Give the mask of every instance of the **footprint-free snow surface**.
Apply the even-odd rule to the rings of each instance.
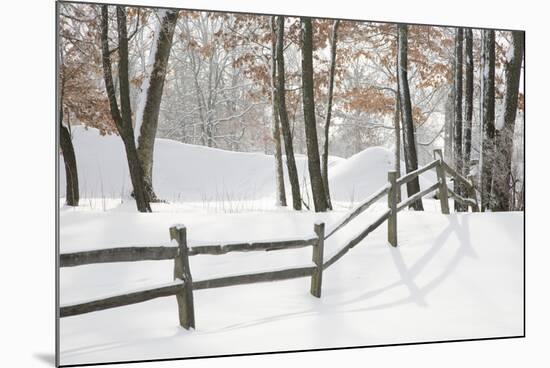
[[[427,199],[424,212],[402,211],[398,216],[398,248],[393,248],[386,242],[386,224],[381,226],[323,273],[322,298],[316,298],[309,294],[309,278],[194,291],[196,330],[188,331],[179,326],[176,297],[166,297],[128,306],[60,319],[61,365],[276,351],[523,335],[523,213],[469,213],[440,215],[436,200]],[[60,213],[60,250],[65,252],[133,245],[165,245],[169,243],[168,228],[175,223],[186,224],[190,242],[256,240],[311,236],[315,221],[334,222],[346,213],[351,196],[356,201],[366,197],[385,183],[386,172],[391,166],[391,153],[381,148],[371,148],[348,159],[333,159],[331,182],[338,205],[335,211],[322,214],[277,208],[272,205],[273,162],[271,156],[220,151],[163,140],[157,141],[155,182],[160,193],[170,195],[174,202],[154,205],[152,214],[137,213],[131,200],[111,195],[90,195],[101,184],[114,190],[127,175],[119,137],[99,137],[96,132],[81,130],[74,135],[81,180],[90,188],[78,209],[62,207]],[[63,268],[60,272],[60,298],[63,305],[172,282],[173,261],[148,261],[144,262],[102,264]],[[311,263],[311,248],[284,251],[233,253],[215,256],[202,255],[189,258],[194,280]],[[382,200],[325,241],[325,255],[335,253],[352,237],[374,221],[386,208]],[[223,179],[227,196],[215,196]],[[257,188],[254,194],[235,193],[241,188]],[[164,169],[181,167],[181,172],[167,173]],[[250,177],[240,182],[235,172]],[[422,178],[424,185],[434,179],[428,175]],[[217,183],[205,184],[211,174]],[[104,179],[95,182],[100,172]]]
[[[275,162],[273,156],[262,153],[235,152],[182,143],[166,139],[157,139],[155,143],[153,173],[154,188],[159,197],[173,202],[192,201],[204,203],[217,202],[255,201],[265,199],[273,206],[275,187]],[[127,196],[132,191],[124,148],[120,137],[114,135],[101,136],[96,129],[77,126],[71,130],[77,159],[81,197],[90,198],[116,198]],[[366,197],[377,190],[387,182],[387,172],[393,169],[393,152],[381,147],[371,147],[347,159],[336,157],[329,157],[329,172],[331,195],[336,201],[356,201]],[[301,185],[308,180],[306,156],[297,154],[296,161]],[[436,180],[435,173],[429,172],[421,176],[421,188],[428,187]],[[65,196],[65,175],[62,158],[60,156],[60,195]],[[285,169],[286,188],[290,199],[290,187]]]

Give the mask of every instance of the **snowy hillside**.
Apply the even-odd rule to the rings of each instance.
[[[266,199],[272,202],[275,195],[274,160],[273,156],[260,153],[235,152],[187,144],[165,139],[156,139],[153,180],[155,189],[160,198],[175,202],[190,201],[240,201]],[[72,131],[78,166],[78,172],[82,198],[114,198],[127,197],[131,189],[131,185],[122,140],[117,136],[101,136],[96,129],[77,126]],[[387,172],[393,169],[393,153],[383,147],[373,147],[365,150],[347,159],[330,157],[329,177],[331,193],[334,201],[355,202],[367,197],[387,182]],[[296,156],[301,185],[308,178],[306,157],[302,155]],[[421,187],[427,187],[435,181],[435,173],[429,172],[421,176]],[[65,175],[62,158],[60,156],[60,194],[64,197],[65,185]],[[287,192],[290,197],[290,187],[287,180]]]
[[[387,175],[388,171],[392,171],[394,167],[394,153],[382,147],[370,147],[356,154],[345,160],[339,161],[329,172],[329,184],[332,198],[338,201],[343,201],[360,200],[366,198],[386,184],[388,183]],[[430,171],[420,176],[420,183],[421,189],[427,188],[437,180],[435,172]],[[405,163],[401,162],[402,175],[405,173]],[[403,193],[405,193],[406,188],[403,188]]]

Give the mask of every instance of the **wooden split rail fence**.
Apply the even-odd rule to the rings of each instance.
[[[60,306],[60,317],[68,317],[137,303],[161,297],[176,296],[177,300],[180,325],[186,329],[195,328],[195,320],[193,292],[197,290],[305,277],[311,277],[310,294],[320,298],[323,272],[387,220],[388,242],[393,246],[397,246],[397,213],[431,193],[437,191],[443,214],[449,214],[449,197],[470,208],[475,212],[479,211],[475,187],[471,178],[466,178],[458,173],[442,160],[441,150],[434,150],[434,161],[401,177],[395,172],[388,172],[388,183],[327,229],[324,223],[314,223],[314,236],[308,238],[258,242],[246,242],[211,245],[188,246],[186,228],[182,225],[173,226],[169,230],[171,239],[178,246],[162,246],[124,247],[60,254],[60,267],[68,267],[109,262],[131,262],[151,260],[174,260],[174,282],[94,300]],[[231,252],[272,251],[301,248],[312,247],[312,263],[304,266],[193,281],[188,257],[198,255],[221,255]],[[388,200],[388,209],[371,224],[351,239],[334,254],[325,259],[323,242],[386,195]],[[436,183],[398,203],[401,186],[434,168],[438,179]],[[449,175],[461,184],[467,193],[467,197],[460,196],[448,187],[446,175]]]

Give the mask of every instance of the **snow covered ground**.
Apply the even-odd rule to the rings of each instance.
[[[175,297],[161,298],[139,304],[60,319],[61,364],[71,364],[321,348],[523,335],[523,213],[469,213],[441,215],[436,201],[427,199],[423,213],[404,211],[398,215],[399,248],[391,248],[386,240],[386,224],[381,226],[324,273],[321,299],[309,295],[309,278],[195,291],[196,331],[187,331],[179,327]],[[334,158],[331,173],[331,187],[337,202],[337,209],[330,213],[297,212],[273,207],[273,158],[257,153],[234,153],[159,140],[155,158],[155,186],[160,195],[169,197],[171,204],[153,204],[153,214],[138,214],[131,200],[121,197],[120,183],[129,182],[119,137],[100,137],[93,131],[75,131],[75,142],[80,177],[89,189],[79,208],[62,207],[60,213],[60,246],[62,252],[133,245],[164,245],[169,243],[168,228],[177,222],[187,225],[190,242],[244,240],[311,236],[314,221],[322,220],[328,224],[340,218],[353,203],[369,195],[385,183],[386,173],[391,167],[391,153],[381,148],[370,148],[346,160]],[[60,303],[66,304],[165,283],[172,281],[172,260],[90,265],[60,269]],[[195,280],[311,263],[311,247],[294,250],[190,257],[191,271]],[[382,200],[325,242],[325,255],[331,254],[373,221],[386,207]],[[221,185],[234,196],[215,196]],[[423,176],[421,185],[426,186],[434,180],[433,174]]]
[[[194,203],[206,207],[214,208],[221,203],[233,204],[235,211],[243,209],[273,209],[275,185],[275,162],[273,156],[262,153],[233,152],[212,148],[181,143],[165,139],[157,139],[155,144],[153,174],[154,187],[159,197],[172,202]],[[73,141],[77,158],[80,189],[84,204],[99,209],[109,208],[111,200],[129,196],[131,186],[123,144],[119,136],[100,136],[96,129],[77,126],[72,129]],[[365,198],[387,182],[387,172],[393,168],[393,152],[381,147],[371,147],[347,159],[331,156],[329,174],[331,194],[336,201],[352,202]],[[298,171],[301,186],[307,177],[307,159],[302,155],[296,155]],[[428,187],[436,180],[435,172],[429,172],[421,176],[421,188]],[[65,175],[62,156],[60,158],[60,195],[65,196]],[[288,179],[285,174],[287,197],[291,199]]]

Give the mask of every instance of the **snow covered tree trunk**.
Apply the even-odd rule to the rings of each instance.
[[[482,37],[483,41],[482,50],[483,77],[482,82],[482,120],[483,138],[482,142],[481,173],[481,202],[482,211],[490,209],[491,199],[492,180],[493,160],[495,148],[494,140],[495,134],[495,34],[493,30],[482,30]]]
[[[277,70],[276,48],[275,15],[271,19],[271,49],[272,53],[271,74],[271,93],[273,116],[273,138],[275,146],[275,152],[274,152],[276,167],[276,172],[277,206],[287,206],[284,178],[282,154],[280,124],[278,108],[279,102],[278,102],[276,86]]]
[[[118,51],[119,57],[118,68],[120,100],[121,109],[119,111],[113,79],[108,36],[109,29],[108,24],[108,5],[102,5],[101,12],[101,35],[102,57],[103,72],[107,94],[109,101],[111,114],[120,136],[124,143],[134,195],[138,211],[143,212],[151,212],[150,202],[146,192],[143,177],[143,171],[138,158],[132,123],[132,116],[130,102],[128,70],[128,40],[126,22],[126,14],[125,7],[121,6],[116,7],[118,31]]]
[[[277,20],[277,41],[276,45],[277,55],[277,93],[279,105],[278,109],[285,148],[287,167],[293,200],[293,208],[300,211],[302,207],[299,182],[295,160],[292,139],[292,135],[290,127],[286,105],[285,86],[284,53],[284,16],[279,16]]]
[[[78,206],[79,202],[79,190],[77,166],[75,153],[69,129],[63,125],[63,112],[61,108],[59,119],[60,123],[59,125],[60,133],[60,145],[64,161],[66,181],[66,205],[71,206]]]
[[[152,179],[153,165],[154,145],[158,124],[158,118],[163,91],[168,61],[172,44],[172,40],[178,15],[178,10],[160,10],[156,13],[159,18],[157,27],[150,51],[147,74],[145,76],[139,103],[136,114],[136,118],[135,131],[138,132],[136,139],[138,143],[137,153],[143,170],[145,186],[148,196],[151,201],[159,201],[153,189],[153,183]]]
[[[399,83],[397,83],[397,91],[395,95],[394,125],[395,144],[394,153],[394,169],[398,176],[401,176],[401,168],[400,161],[401,153],[400,155],[401,147],[401,138],[400,117],[401,109],[400,105],[399,92]],[[401,192],[399,189],[396,194],[398,203],[401,202]]]
[[[325,193],[321,172],[318,141],[317,136],[315,112],[313,69],[313,35],[311,18],[302,17],[301,22],[302,28],[301,32],[302,70],[302,91],[306,142],[308,162],[308,168],[315,210],[317,212],[324,212],[328,209],[327,202],[327,197]]]
[[[450,164],[453,162],[453,155],[452,151],[453,143],[454,111],[454,86],[452,86],[448,94],[445,104],[444,119],[445,119],[444,124],[445,124],[444,131],[444,161]]]
[[[471,28],[464,31],[465,41],[464,50],[465,54],[465,58],[464,103],[464,145],[463,149],[464,159],[464,172],[465,176],[469,175],[470,169],[471,148],[472,136],[473,101],[473,82],[474,74],[473,51],[473,37]]]
[[[463,169],[462,138],[462,117],[463,83],[463,29],[458,27],[455,31],[454,78],[454,133],[453,148],[454,164],[456,171],[460,174],[464,174]],[[459,182],[455,180],[454,189],[457,194],[462,195],[463,191]],[[454,205],[455,211],[464,211],[465,207],[455,200]]]
[[[394,119],[394,132],[395,138],[394,161],[394,169],[398,177],[402,176],[401,175],[401,123],[401,114],[402,112],[400,100],[400,87],[398,70],[399,58],[398,53],[396,53],[396,87],[395,96]],[[397,190],[396,194],[398,203],[401,202],[401,190]]]
[[[332,109],[332,104],[334,84],[336,60],[337,38],[337,33],[339,24],[339,20],[335,20],[333,26],[331,36],[331,53],[329,78],[326,114],[324,130],[324,143],[322,159],[322,173],[324,188],[326,196],[327,205],[329,209],[332,209],[329,186],[328,173],[329,140],[329,133]]]
[[[402,114],[403,142],[404,146],[406,173],[416,170],[418,167],[418,163],[412,111],[408,79],[408,59],[407,55],[408,41],[408,30],[406,25],[400,24],[398,27],[398,70],[400,101]],[[420,187],[418,177],[407,183],[407,193],[409,197],[420,191]],[[422,200],[420,199],[410,206],[416,210],[423,210]]]
[[[512,198],[512,191],[515,190],[512,175],[512,154],[514,150],[514,134],[518,103],[520,78],[524,44],[524,32],[520,31],[513,31],[511,44],[506,56],[505,71],[505,87],[502,123],[500,130],[497,135],[496,146],[493,175],[494,173],[493,186],[494,204],[492,209],[495,211],[506,211],[511,210],[515,207]]]

